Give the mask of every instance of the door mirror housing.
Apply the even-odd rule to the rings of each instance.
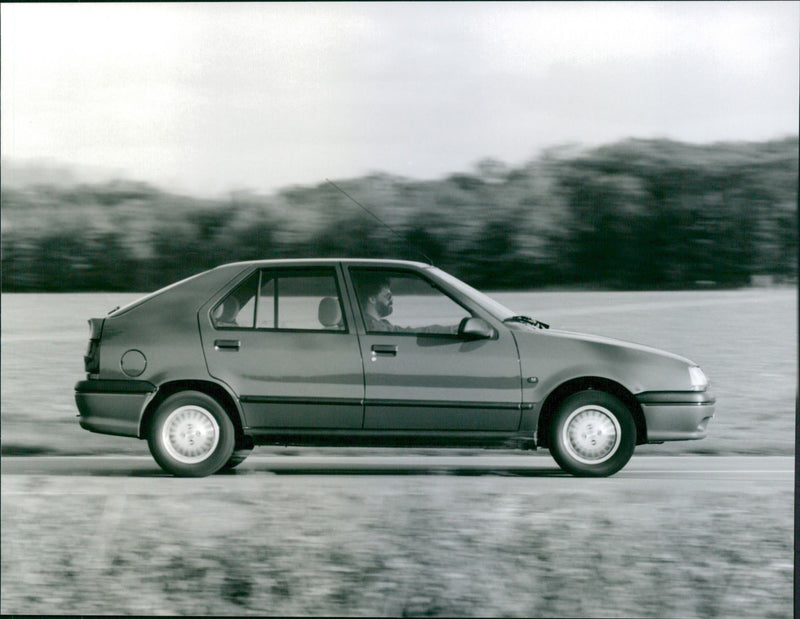
[[[496,337],[496,330],[485,320],[478,317],[467,317],[462,320],[459,326],[458,334],[466,339],[474,340],[481,339],[492,339]]]

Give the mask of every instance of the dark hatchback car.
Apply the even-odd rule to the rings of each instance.
[[[699,367],[683,357],[636,344],[558,330],[510,310],[443,271],[423,263],[389,260],[321,259],[246,262],[224,265],[169,286],[90,322],[91,335],[85,362],[87,377],[74,388],[82,428],[95,432],[147,439],[153,457],[163,469],[178,476],[204,476],[239,465],[257,444],[408,446],[514,446],[526,449],[546,446],[562,469],[579,476],[608,476],[626,465],[637,444],[704,438],[716,402]]]

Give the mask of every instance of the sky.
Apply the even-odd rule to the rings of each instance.
[[[765,140],[797,135],[800,83],[800,2],[555,2],[353,3],[136,3],[0,4],[0,150],[5,161],[43,160],[102,169],[192,195],[219,195],[238,190],[267,193],[283,187],[381,172],[419,179],[432,179],[470,170],[487,156],[520,166],[545,148],[570,143],[591,146],[629,138],[667,138],[697,143]]]

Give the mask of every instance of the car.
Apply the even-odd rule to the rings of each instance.
[[[340,259],[287,259],[231,263],[194,275],[89,321],[90,339],[84,359],[87,376],[74,386],[81,427],[93,432],[146,439],[156,463],[175,476],[201,477],[238,466],[257,445],[429,446],[547,448],[562,470],[577,476],[612,476],[626,465],[638,444],[705,438],[716,404],[702,369],[686,358],[649,347],[608,338],[562,331],[510,310],[483,293],[430,264],[400,260]]]

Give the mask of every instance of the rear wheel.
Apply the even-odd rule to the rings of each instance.
[[[552,421],[550,428],[550,449],[554,458],[562,469],[574,475],[599,477],[612,475],[624,467],[633,455],[636,439],[636,430],[633,418],[627,407],[615,397],[602,391],[588,390],[571,395],[561,404]]]
[[[235,443],[234,451],[228,460],[218,472],[221,473],[232,470],[246,460],[247,457],[251,454],[254,447],[254,442],[251,436],[245,435],[237,438]]]
[[[152,455],[162,469],[177,476],[188,477],[200,477],[210,475],[224,466],[230,459],[234,449],[234,426],[225,411],[216,400],[204,393],[193,391],[185,391],[169,396],[156,410],[150,428],[148,443]]]

